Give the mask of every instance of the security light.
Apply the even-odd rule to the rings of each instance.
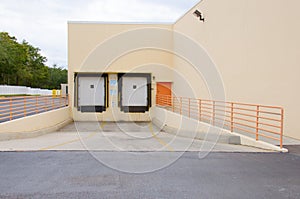
[[[205,19],[202,15],[202,13],[198,10],[197,10],[193,13],[197,18],[201,19],[199,20],[204,22],[205,20]]]

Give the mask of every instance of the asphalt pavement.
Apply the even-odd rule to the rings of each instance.
[[[176,161],[170,165],[158,170],[139,174],[125,173],[117,170],[98,160],[90,152],[63,152],[48,151],[44,152],[0,152],[0,198],[101,198],[150,198],[203,198],[207,199],[214,198],[246,199],[260,198],[283,199],[287,198],[294,199],[300,198],[300,154],[266,153],[212,153],[200,159],[198,152],[188,152],[184,154]],[[120,168],[125,167],[131,164],[136,167],[144,167],[155,164],[152,159],[138,161],[140,153],[136,153],[136,158],[128,157],[124,152],[95,152],[97,156],[112,161],[111,164],[118,164]],[[175,152],[157,152],[156,157],[162,159],[171,158],[179,154]]]

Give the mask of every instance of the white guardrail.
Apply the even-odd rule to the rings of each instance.
[[[24,86],[16,86],[0,85],[0,95],[52,95],[52,90],[42,89],[36,88],[32,88]]]

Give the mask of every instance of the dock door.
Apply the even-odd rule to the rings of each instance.
[[[107,77],[106,75],[96,74],[80,74],[77,76],[78,80],[78,109],[82,112],[102,112],[106,110],[107,104],[107,88],[106,90],[107,84]]]
[[[151,106],[151,74],[137,73],[129,73],[127,74],[118,74],[118,79],[119,85],[118,83],[119,91],[119,105],[121,109],[121,111],[126,112],[144,112],[148,111]]]

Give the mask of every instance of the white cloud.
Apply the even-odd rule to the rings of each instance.
[[[20,40],[26,39],[31,44],[41,49],[42,54],[48,58],[48,65],[52,65],[55,63],[63,67],[67,66],[67,21],[106,21],[139,22],[143,21],[150,22],[173,22],[200,0],[166,0],[162,1],[158,0],[1,0],[0,9],[0,31],[6,31]]]

